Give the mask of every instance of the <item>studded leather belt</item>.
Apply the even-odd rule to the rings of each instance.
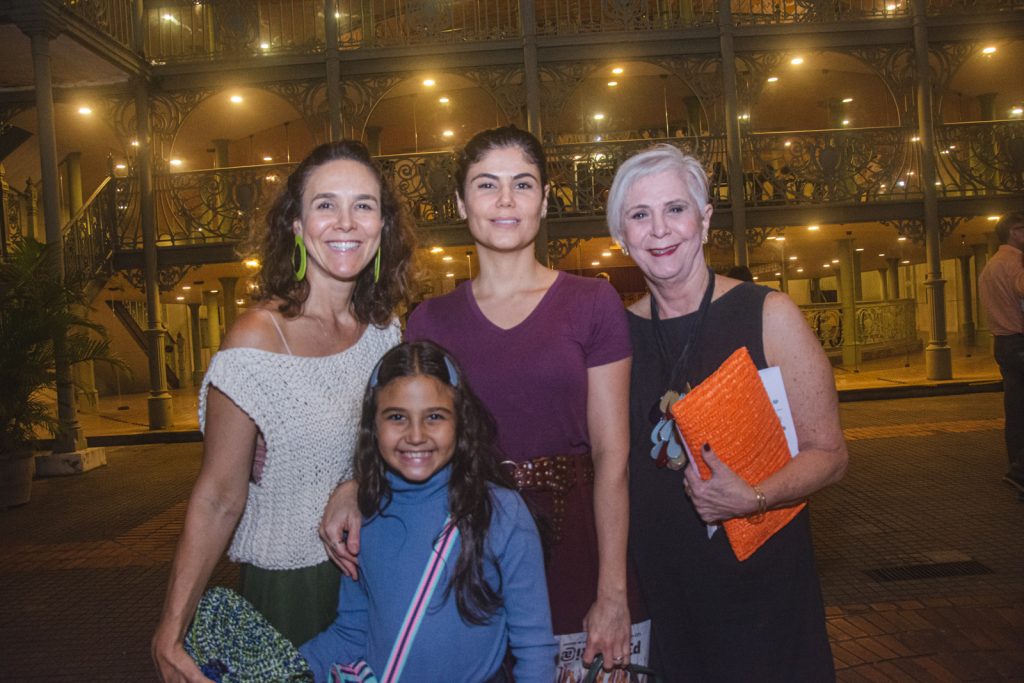
[[[593,461],[589,454],[575,455],[542,456],[521,462],[503,461],[501,465],[514,481],[518,490],[528,492],[551,493],[553,501],[551,515],[548,519],[555,543],[561,541],[561,529],[565,511],[565,499],[569,491],[578,483],[591,484],[594,479]]]

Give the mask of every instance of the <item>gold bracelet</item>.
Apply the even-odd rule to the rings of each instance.
[[[767,500],[766,496],[759,486],[754,485],[752,488],[755,494],[757,502],[757,512],[747,517],[752,524],[757,524],[763,521],[767,507]]]

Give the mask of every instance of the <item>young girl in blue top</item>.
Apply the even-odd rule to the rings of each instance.
[[[505,681],[502,663],[510,651],[516,683],[549,683],[554,679],[556,647],[552,633],[541,547],[534,521],[519,495],[508,487],[494,454],[495,430],[493,419],[466,385],[454,360],[432,342],[403,343],[385,354],[375,369],[365,395],[355,463],[359,506],[364,518],[359,578],[342,578],[337,620],[326,630],[299,648],[319,681],[327,681],[333,665],[363,659],[378,676],[390,668],[395,641],[403,630],[429,562],[444,539],[448,521],[457,531],[446,561],[439,562],[440,578],[398,668],[402,681],[459,682]]]

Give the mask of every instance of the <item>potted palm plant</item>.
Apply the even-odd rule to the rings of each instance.
[[[69,363],[100,360],[122,365],[110,352],[109,341],[103,328],[77,312],[85,303],[82,285],[71,278],[62,281],[58,271],[60,252],[55,245],[43,244],[30,237],[15,240],[6,260],[0,262],[0,509],[28,502],[33,474],[33,441],[40,428],[57,435],[60,426],[53,414],[52,403],[39,393],[43,390],[54,388],[56,383],[54,339],[64,338],[64,354]]]

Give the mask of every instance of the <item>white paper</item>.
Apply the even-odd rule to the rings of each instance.
[[[586,672],[582,662],[582,657],[586,643],[586,633],[582,632],[555,636],[559,646],[555,683],[577,683],[584,680]],[[631,625],[631,645],[630,662],[644,666],[648,664],[649,658],[651,622],[649,620]],[[631,678],[624,672],[620,670],[607,674],[603,672],[598,675],[597,680],[602,683],[627,683]]]

